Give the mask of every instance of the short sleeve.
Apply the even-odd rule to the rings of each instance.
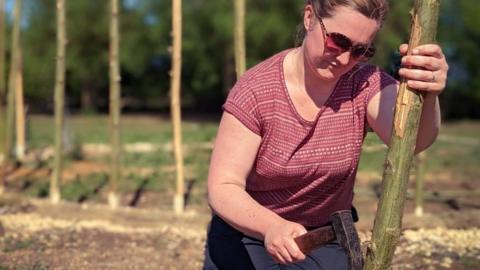
[[[258,101],[255,96],[251,88],[246,84],[239,80],[231,90],[228,96],[226,101],[223,106],[223,110],[231,114],[239,120],[243,124],[249,129],[257,135],[261,135],[261,126],[260,117],[258,109]]]
[[[398,86],[398,81],[396,80],[390,75],[388,73],[373,65],[367,65],[360,68],[356,77],[356,82],[357,88],[361,93],[364,97],[364,103],[366,107],[370,100],[379,92],[386,87],[390,85],[397,84]]]

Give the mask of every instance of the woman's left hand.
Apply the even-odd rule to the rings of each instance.
[[[448,67],[449,68],[444,55],[440,46],[436,44],[425,44],[414,48],[411,55],[407,55],[408,45],[403,43],[400,47],[400,53],[403,57],[401,62],[402,66],[399,71],[399,75],[407,79],[407,83],[409,87],[417,90],[424,91],[438,97],[446,86]]]

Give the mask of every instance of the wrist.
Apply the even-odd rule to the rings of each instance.
[[[438,93],[434,92],[424,92],[423,97],[424,101],[428,101],[426,100],[432,101],[436,100],[438,96]]]
[[[263,226],[261,234],[262,234],[264,240],[268,233],[271,229],[281,226],[284,226],[286,220],[283,218],[274,213],[274,214],[268,222],[265,222],[264,226]]]

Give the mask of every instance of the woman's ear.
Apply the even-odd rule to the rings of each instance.
[[[313,6],[311,4],[307,4],[304,8],[304,26],[307,32],[313,30],[314,23],[315,19],[315,14],[313,10]]]

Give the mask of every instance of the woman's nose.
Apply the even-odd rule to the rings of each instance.
[[[351,57],[351,53],[350,51],[346,51],[342,53],[341,52],[338,56],[337,54],[337,60],[338,60],[340,64],[345,65],[347,65],[350,61]]]

